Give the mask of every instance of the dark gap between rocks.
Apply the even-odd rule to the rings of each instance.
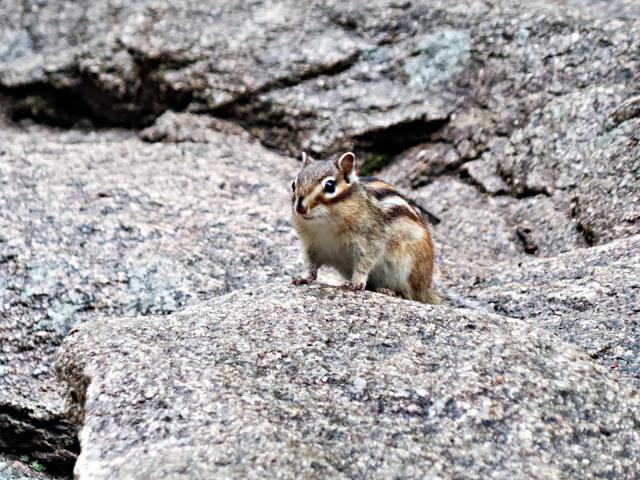
[[[595,232],[581,221],[580,221],[579,217],[581,206],[578,197],[574,197],[572,200],[571,217],[575,221],[577,230],[581,235],[585,242],[589,247],[593,247],[597,245],[599,240]]]
[[[193,91],[177,91],[160,79],[159,75],[163,70],[187,65],[192,62],[163,58],[148,58],[138,52],[129,51],[137,69],[137,80],[129,83],[137,85],[132,92],[114,94],[101,85],[97,74],[76,71],[69,73],[69,87],[57,88],[46,82],[8,88],[0,85],[0,93],[8,97],[10,118],[14,121],[31,119],[36,122],[58,127],[68,128],[84,124],[96,128],[121,127],[139,129],[150,125],[163,113],[168,110],[179,112],[186,110],[193,100]],[[275,79],[260,88],[233,99],[229,104],[213,109],[192,109],[197,113],[205,113],[246,126],[234,111],[236,106],[251,105],[256,96],[270,91],[292,86],[323,75],[331,76],[339,74],[349,69],[358,61],[361,51],[356,51],[351,55],[329,65],[313,65],[306,71]]]
[[[167,66],[161,59],[146,59],[132,55],[137,69],[137,77],[134,90],[115,94],[100,84],[96,74],[78,71],[70,72],[68,80],[69,86],[59,88],[44,82],[9,88],[0,86],[0,93],[8,99],[9,115],[14,122],[29,118],[36,122],[58,127],[68,128],[76,126],[89,126],[93,128],[123,127],[128,128],[139,128],[150,125],[160,115],[167,110],[184,111],[191,101],[192,93],[188,91],[177,91],[158,78],[158,73]]]
[[[26,119],[30,119],[36,122],[52,126],[67,128],[83,123],[88,123],[92,117],[92,113],[73,88],[61,90],[44,83],[39,83],[10,89],[2,87],[0,92],[8,98],[8,108],[10,119],[16,122]],[[95,119],[91,119],[92,126],[97,127]]]
[[[482,193],[487,193],[480,189],[480,186],[469,176],[460,170],[463,165],[474,159],[464,160],[450,165],[444,166],[436,172],[431,173],[420,178],[411,183],[411,188],[416,189],[428,185],[435,179],[441,177],[454,177],[459,179],[465,183],[474,187]]]
[[[291,125],[286,119],[287,115],[268,103],[259,98],[260,95],[276,90],[291,87],[322,76],[335,76],[346,71],[356,64],[360,57],[362,51],[355,51],[354,53],[334,63],[327,65],[314,65],[306,71],[280,78],[276,78],[259,88],[237,97],[228,103],[213,109],[199,109],[197,107],[189,109],[194,113],[207,114],[236,124],[250,132],[266,147],[285,154],[298,158],[298,148],[294,149],[290,146],[301,143],[291,140],[297,136],[292,130]],[[321,152],[309,151],[310,155],[317,155]],[[298,121],[306,115],[302,112]]]
[[[397,155],[419,144],[431,141],[449,123],[449,118],[429,120],[423,118],[419,118],[372,130],[356,136],[353,139],[354,145],[353,150],[359,157],[364,159],[359,171],[363,175],[373,175],[391,163]]]
[[[313,79],[324,76],[334,76],[344,72],[351,68],[360,59],[361,51],[355,51],[354,53],[332,64],[326,65],[312,65],[308,70],[271,80],[258,89],[252,90],[238,96],[229,102],[213,109],[201,108],[193,108],[192,113],[210,114],[209,115],[227,120],[234,121],[242,125],[243,121],[238,112],[250,108],[260,108],[255,105],[257,96],[272,91],[294,86]]]
[[[73,469],[80,450],[77,435],[77,428],[61,415],[53,415],[45,419],[34,418],[31,413],[3,403],[0,407],[0,452],[5,454],[18,456],[27,455],[43,464],[47,473],[69,477],[73,477]]]
[[[414,146],[427,141],[431,139],[434,134],[439,131],[449,122],[449,118],[430,120],[421,118],[398,123],[387,127],[380,128],[358,135],[353,138],[355,149],[362,150],[381,154],[394,155]]]

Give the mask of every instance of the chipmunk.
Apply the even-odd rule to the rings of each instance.
[[[415,207],[388,183],[373,177],[359,177],[355,171],[355,155],[349,151],[334,161],[315,161],[303,152],[303,166],[292,185],[291,203],[294,227],[302,241],[307,272],[305,276],[292,278],[292,284],[299,285],[316,281],[318,269],[324,265],[333,266],[347,281],[342,287],[352,290],[372,290],[426,303],[439,303],[440,299],[434,291],[432,281],[434,250],[428,227]]]

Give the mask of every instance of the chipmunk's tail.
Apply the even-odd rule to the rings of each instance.
[[[446,303],[438,294],[433,288],[430,288],[426,293],[424,296],[424,303],[427,303],[437,305],[443,305]]]

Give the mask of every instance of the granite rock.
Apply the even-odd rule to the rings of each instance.
[[[187,0],[87,2],[0,0],[0,347],[0,451],[26,450],[44,461],[72,463],[76,452],[75,425],[66,420],[51,365],[60,343],[73,325],[125,316],[162,315],[230,291],[285,279],[301,266],[287,214],[288,185],[296,166],[292,159],[261,147],[257,142],[298,157],[300,148],[325,157],[343,149],[354,149],[361,161],[384,168],[381,173],[402,186],[416,188],[415,197],[443,221],[433,230],[439,257],[438,288],[452,301],[480,311],[493,309],[543,327],[578,345],[627,383],[637,381],[637,311],[633,300],[640,198],[638,79],[640,72],[640,11],[635,0],[534,0],[524,4],[507,0],[326,2],[282,0],[212,2]],[[607,459],[580,458],[597,466],[580,468],[548,459],[543,476],[588,476]],[[461,467],[449,449],[441,467],[470,476],[486,459],[470,455]],[[512,467],[481,449],[505,473],[535,460],[519,456]],[[26,118],[73,129],[58,130],[11,123]],[[95,126],[146,127],[142,130],[95,130]],[[143,409],[136,421],[152,421],[154,413]],[[618,389],[607,376],[602,393]],[[169,447],[184,437],[172,430]],[[565,254],[588,244],[602,247]],[[76,362],[92,372],[94,368],[83,359]],[[517,358],[534,363],[531,352]],[[597,402],[597,415],[610,414]],[[82,461],[96,460],[87,452]]]
[[[640,233],[640,139],[639,135],[640,119],[634,117],[640,115],[625,98],[625,86],[610,87],[592,87],[554,99],[543,108],[534,112],[525,127],[514,132],[509,144],[493,157],[497,164],[497,169],[506,180],[515,195],[548,194],[561,191],[572,197],[575,217],[591,243],[603,243],[619,237]]]
[[[601,246],[585,249],[580,249],[550,258],[498,263],[477,277],[469,278],[466,285],[459,284],[454,289],[466,298],[491,311],[525,320],[533,326],[543,328],[565,340],[579,346],[593,358],[640,388],[640,236],[636,236],[617,240]]]
[[[413,478],[507,478],[524,475],[533,478],[632,478],[640,474],[637,458],[640,453],[640,400],[637,391],[624,386],[582,352],[529,323],[442,306],[428,306],[367,292],[357,294],[326,286],[300,287],[272,284],[229,294],[168,316],[110,320],[83,325],[71,331],[62,346],[56,369],[68,386],[70,415],[81,425],[80,438],[82,449],[74,471],[78,479],[223,477],[228,478],[387,478],[394,476]]]
[[[62,404],[57,383],[53,381],[52,364],[59,344],[75,324],[93,319],[117,316],[170,313],[185,306],[237,288],[287,278],[300,268],[299,254],[288,219],[288,189],[296,162],[268,151],[248,137],[208,130],[208,143],[148,144],[126,131],[95,132],[73,131],[56,132],[36,126],[26,130],[0,130],[0,319],[0,450],[30,453],[42,460],[73,462],[76,452],[75,431],[62,416]]]
[[[90,2],[82,9],[63,0],[55,0],[42,5],[8,2],[0,28],[0,87],[9,96],[14,118],[30,117],[65,126],[88,119],[99,124],[147,126],[167,109],[212,114],[242,125],[265,144],[297,157],[301,148],[322,155],[353,148],[365,159],[395,158],[398,181],[417,187],[444,173],[462,172],[491,194],[506,193],[521,197],[562,190],[572,199],[577,218],[589,242],[598,243],[638,232],[638,184],[636,120],[630,119],[613,129],[606,121],[607,113],[637,95],[633,80],[640,73],[640,23],[633,2],[589,0],[515,2],[470,0],[453,4],[436,0],[413,2],[374,0],[361,7],[360,3],[275,0],[247,4],[238,0],[215,5],[190,1]],[[613,159],[621,158],[626,184],[618,190]],[[607,192],[612,190],[616,198],[610,203]],[[505,138],[510,145],[496,147]]]
[[[174,143],[192,142],[197,143],[215,143],[219,141],[221,133],[231,135],[251,143],[252,139],[246,130],[236,124],[206,115],[166,111],[154,121],[152,125],[140,131],[139,135],[141,139],[151,143],[157,142]]]
[[[640,118],[634,118],[600,134],[596,140],[595,148],[587,154],[588,162],[588,173],[583,174],[579,181],[574,196],[574,213],[579,225],[591,243],[601,244],[623,237],[640,233]],[[640,117],[640,109],[636,115]]]
[[[413,193],[416,200],[442,221],[432,230],[436,247],[437,265],[439,269],[438,282],[446,296],[447,288],[462,285],[478,277],[482,278],[495,264],[511,264],[515,266],[528,259],[534,253],[539,257],[551,257],[586,245],[576,222],[571,216],[571,202],[558,196],[552,198],[542,194],[523,199],[516,199],[509,196],[492,196],[480,191],[474,186],[452,176],[443,176],[433,180],[430,184],[416,189]],[[525,239],[536,247],[534,252],[527,252]],[[522,233],[526,233],[528,238],[522,239]]]

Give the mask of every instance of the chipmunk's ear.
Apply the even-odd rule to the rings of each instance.
[[[313,162],[313,159],[303,151],[302,154],[302,158],[303,166],[307,166],[309,164]]]
[[[351,152],[347,152],[341,156],[338,160],[336,160],[335,164],[338,169],[343,175],[347,183],[350,183],[352,177],[354,173],[355,161],[355,155]]]

